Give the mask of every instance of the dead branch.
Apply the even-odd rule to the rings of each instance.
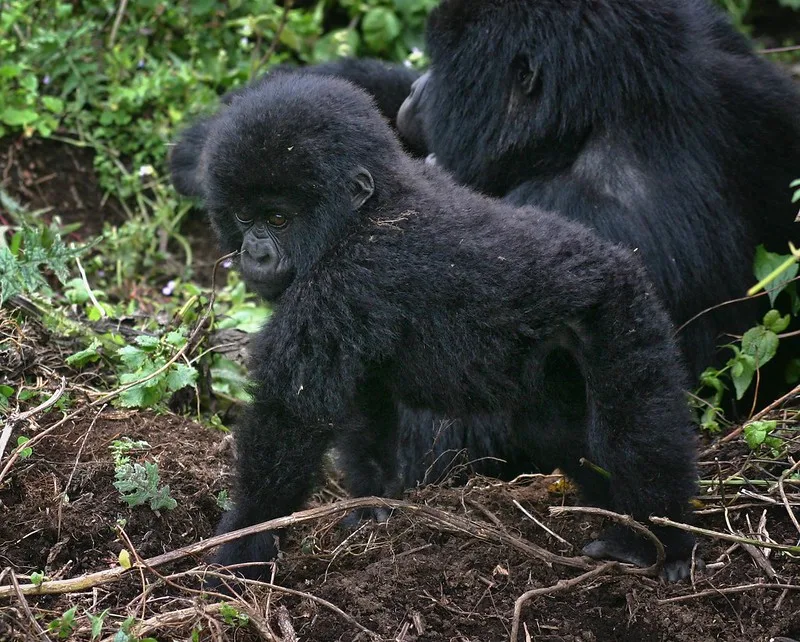
[[[574,578],[561,580],[550,586],[532,589],[522,594],[515,602],[512,624],[512,629],[510,638],[511,642],[517,642],[519,631],[521,611],[525,603],[533,597],[561,592],[574,588],[582,583],[602,575],[609,574],[619,569],[620,567],[618,562],[608,562]]]
[[[775,583],[757,583],[723,588],[714,588],[687,595],[661,599],[656,602],[662,604],[682,602],[705,597],[745,592],[750,590],[759,589],[772,589],[795,590],[800,590],[800,586],[794,585]]]
[[[213,537],[133,564],[129,570],[120,566],[70,579],[43,582],[39,585],[29,584],[21,585],[20,589],[24,595],[62,594],[83,591],[105,584],[117,581],[130,571],[142,568],[159,567],[206,551],[211,548],[246,536],[273,530],[280,530],[318,519],[346,513],[356,509],[383,507],[392,510],[400,510],[420,517],[432,525],[481,540],[511,547],[530,557],[538,559],[549,565],[554,564],[582,570],[594,568],[587,558],[557,555],[537,545],[515,537],[486,523],[478,522],[428,506],[412,504],[401,500],[369,497],[345,500],[332,504],[302,511],[293,514]],[[0,598],[14,596],[14,587],[0,585]]]
[[[749,538],[715,531],[673,521],[666,518],[656,517],[650,517],[650,521],[655,524],[663,526],[669,526],[682,530],[716,539],[733,542],[740,544],[749,544],[755,547],[772,549],[787,552],[796,555],[800,554],[800,546],[786,545]]]

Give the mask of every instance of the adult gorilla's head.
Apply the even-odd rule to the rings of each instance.
[[[503,195],[521,181],[529,179],[538,162],[546,172],[556,172],[571,163],[591,135],[620,130],[620,123],[641,120],[641,113],[649,113],[648,122],[657,122],[662,109],[680,108],[680,87],[669,86],[672,102],[665,101],[667,91],[657,76],[664,73],[671,80],[680,75],[671,71],[685,63],[685,35],[674,32],[676,19],[666,0],[662,9],[653,2],[643,6],[636,0],[444,0],[429,15],[426,38],[432,68],[419,80],[397,116],[400,133],[414,145],[424,145],[459,181],[494,195]],[[655,41],[663,50],[652,49]]]
[[[363,91],[341,91],[342,85],[353,86],[339,79],[306,75],[280,74],[237,96],[236,108],[223,110],[214,121],[205,147],[200,171],[206,206],[224,252],[239,251],[240,271],[250,287],[267,300],[276,301],[297,276],[305,275],[332,240],[346,233],[352,219],[328,212],[347,212],[354,217],[365,202],[378,190],[372,177],[386,177],[396,170],[386,160],[400,153],[399,143],[387,124],[377,113],[373,100]],[[307,100],[309,94],[326,98],[320,105]]]

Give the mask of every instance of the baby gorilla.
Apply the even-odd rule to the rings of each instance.
[[[518,457],[531,470],[560,468],[579,485],[585,500],[645,520],[653,514],[683,519],[695,487],[694,441],[683,391],[684,378],[668,319],[631,254],[599,239],[584,226],[538,209],[512,207],[460,187],[440,169],[408,157],[369,96],[346,81],[330,77],[280,74],[243,94],[213,120],[198,168],[210,217],[225,251],[240,250],[240,271],[251,288],[276,304],[276,311],[251,348],[254,399],[237,430],[236,506],[224,516],[219,531],[226,532],[298,510],[320,479],[323,455],[334,443],[354,460],[375,460],[375,478],[350,485],[357,494],[387,492],[395,478],[398,404],[458,417],[499,412],[508,417]],[[653,544],[613,527],[585,548],[586,554],[645,565],[656,559]],[[549,400],[558,385],[557,361],[566,355],[579,366],[585,387],[576,403],[587,407],[584,413],[560,412]],[[215,561],[226,565],[268,561],[278,552],[272,533],[232,541],[222,547]],[[666,576],[675,579],[687,575],[693,539],[675,529],[655,529],[667,550]],[[264,565],[243,566],[245,576],[259,577]]]

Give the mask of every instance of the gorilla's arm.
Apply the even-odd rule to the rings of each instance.
[[[382,493],[376,485],[395,463],[394,450],[386,445],[394,436],[390,419],[394,409],[389,393],[372,385],[374,373],[368,372],[368,364],[380,361],[385,355],[391,337],[396,335],[390,322],[337,296],[321,297],[315,288],[302,288],[281,304],[281,309],[253,342],[250,365],[254,402],[250,404],[236,428],[236,504],[224,515],[217,531],[223,533],[288,514],[300,508],[321,480],[322,460],[333,439],[344,430],[352,430],[360,436],[360,448],[380,458],[380,474],[374,478],[366,477],[362,495]],[[222,565],[275,559],[275,533],[268,532],[239,539],[223,546],[213,560]],[[319,274],[316,285],[326,292],[345,291],[347,284],[333,281],[330,274]],[[239,571],[244,577],[263,577],[263,567],[250,566]],[[363,292],[368,299],[378,295],[367,288]]]

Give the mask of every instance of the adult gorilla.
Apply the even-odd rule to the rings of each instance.
[[[677,326],[715,304],[742,296],[752,279],[751,262],[757,243],[785,253],[787,241],[799,237],[789,183],[800,174],[800,97],[794,86],[774,66],[754,55],[748,43],[707,0],[444,0],[430,15],[426,40],[432,69],[417,81],[397,120],[401,134],[426,148],[458,181],[515,204],[536,204],[592,226],[604,237],[633,249],[642,257]],[[695,376],[712,363],[716,344],[726,342],[724,333],[739,333],[756,322],[757,306],[738,305],[706,314],[681,331],[680,339],[690,372]]]

